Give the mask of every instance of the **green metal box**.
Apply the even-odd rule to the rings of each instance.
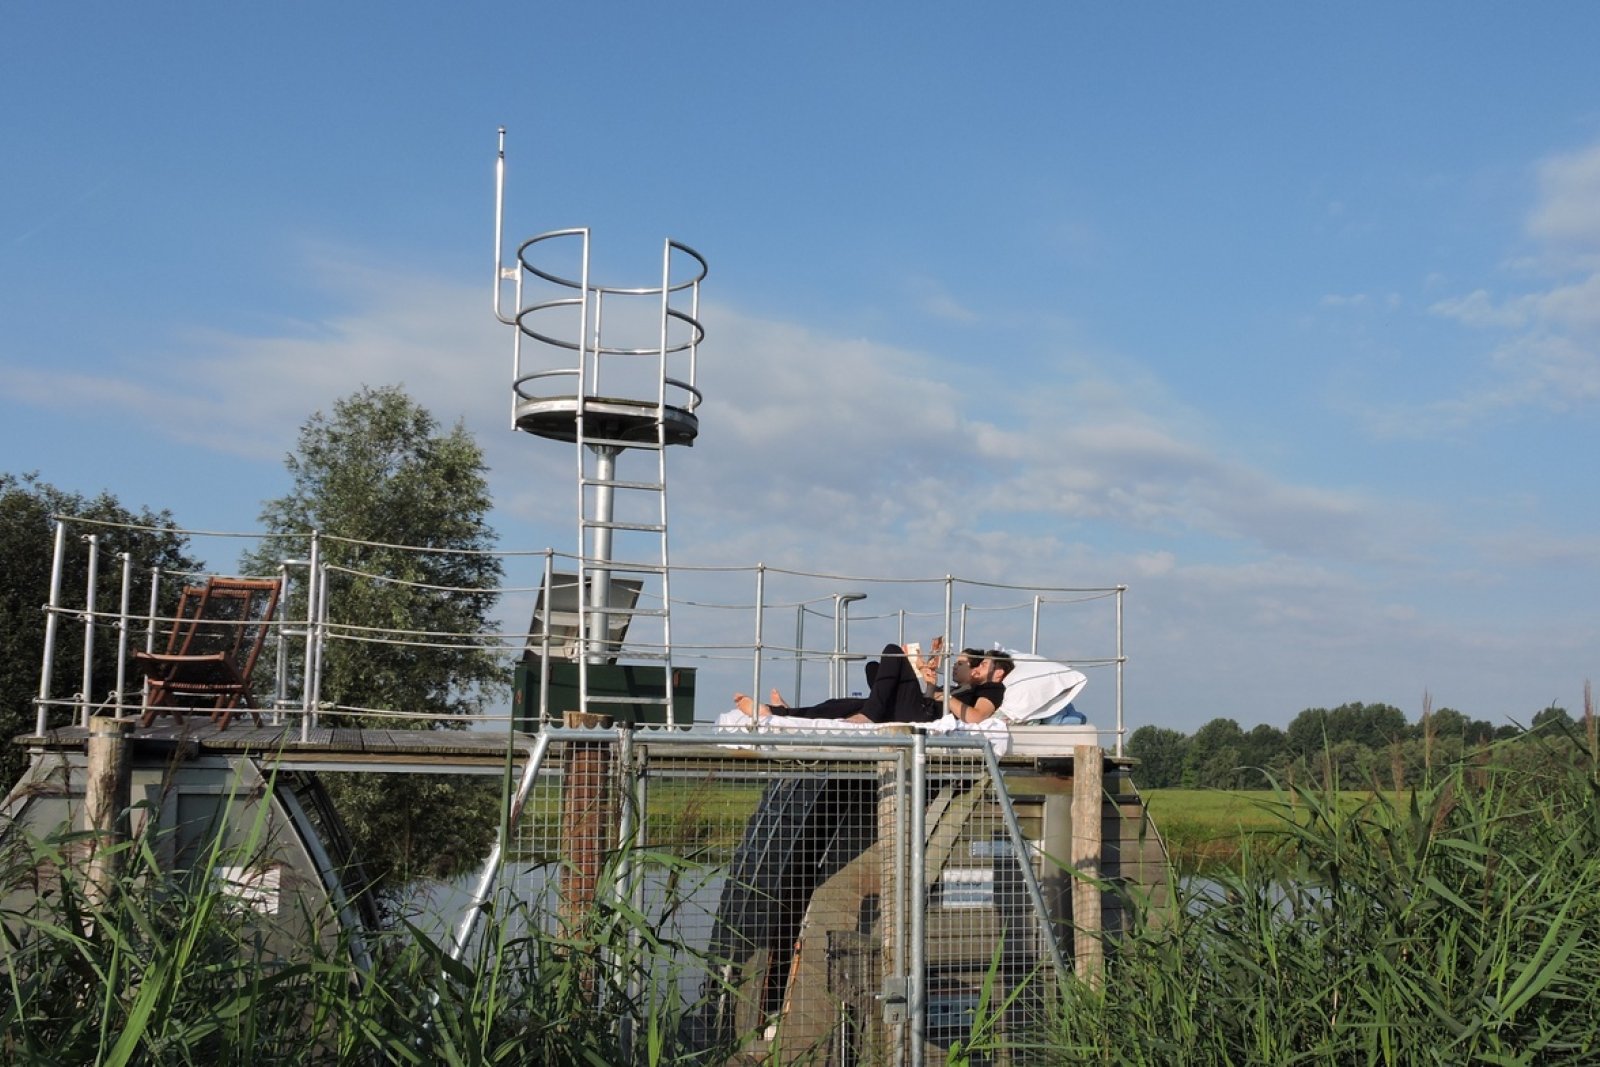
[[[658,700],[665,698],[665,666],[657,664],[588,664],[589,695],[609,697],[628,696]],[[540,661],[532,659],[516,665],[514,679],[513,714],[517,730],[536,730],[540,709]],[[549,695],[547,710],[552,722],[561,723],[564,712],[579,710],[579,664],[573,660],[549,660]],[[594,702],[588,711],[611,716],[619,724],[668,724],[667,707],[660,703],[614,703]],[[673,667],[673,699],[670,724],[688,726],[694,722],[695,668]]]

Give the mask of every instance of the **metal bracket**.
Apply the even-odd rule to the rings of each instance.
[[[908,1016],[908,979],[904,977],[889,977],[884,980],[881,994],[884,1022],[892,1025],[906,1022]]]

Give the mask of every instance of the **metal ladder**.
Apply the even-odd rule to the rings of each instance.
[[[578,679],[580,709],[605,714],[607,704],[657,704],[672,708],[674,680],[671,663],[670,586],[665,428],[658,402],[652,442],[625,441],[594,435],[593,398],[584,396],[577,414],[579,517]],[[660,698],[595,693],[590,686],[590,665],[622,659],[662,662],[666,689]],[[613,578],[634,576],[641,582],[637,600],[627,604],[612,595]],[[641,641],[631,625],[642,618],[659,619],[660,642]],[[622,461],[632,453],[638,467],[653,462],[653,478],[648,468],[632,478],[622,478]],[[618,518],[619,495],[641,506],[646,515],[626,507]],[[633,640],[612,640],[612,632],[627,633]],[[632,549],[618,557],[619,539]]]
[[[578,461],[579,519],[579,705],[584,711],[605,714],[607,705],[661,705],[661,721],[672,721],[676,682],[672,661],[667,448],[675,439],[687,443],[680,423],[669,433],[669,419],[683,417],[683,409],[669,406],[668,390],[686,388],[690,414],[700,397],[693,387],[693,351],[699,342],[698,284],[705,267],[698,254],[670,240],[664,243],[659,289],[610,289],[585,283],[575,424]],[[659,298],[658,341],[653,349],[606,343],[602,331],[606,299],[610,297]],[[660,662],[664,681],[661,695],[599,693],[592,687],[590,666],[622,659]],[[653,369],[644,378],[655,389],[652,400],[620,400],[605,393],[615,365],[627,362],[636,373],[641,363]],[[688,253],[701,267],[692,280],[674,285],[672,277],[675,250]],[[670,375],[669,358],[688,351],[690,382],[677,381]],[[632,578],[639,586],[633,599],[613,596],[614,580]],[[641,639],[637,624],[642,620],[657,620],[653,634]],[[672,338],[674,322],[689,324],[688,340]],[[674,294],[687,292],[688,309],[673,307]],[[588,232],[584,232],[584,261],[588,261]]]

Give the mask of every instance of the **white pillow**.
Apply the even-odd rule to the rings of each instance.
[[[1087,684],[1087,678],[1083,673],[1062,663],[1047,660],[1035,654],[1010,653],[1016,667],[1005,679],[1005,697],[999,711],[1013,722],[1024,722],[1048,717],[1071,703]]]

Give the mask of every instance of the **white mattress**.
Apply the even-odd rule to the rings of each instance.
[[[1010,749],[1010,736],[1017,731],[1008,730],[1006,722],[996,715],[977,725],[964,723],[950,715],[931,722],[914,724],[919,728],[936,733],[985,737],[997,755],[1005,756]],[[869,723],[855,723],[837,720],[770,715],[760,719],[760,726],[753,732],[787,732],[821,734],[877,730],[881,724]],[[751,718],[735,708],[718,716],[717,727],[728,732],[751,733]]]
[[[1013,724],[1010,730],[1010,754],[1034,756],[1070,756],[1075,747],[1101,744],[1099,733],[1094,725],[1039,725]]]
[[[963,724],[949,715],[940,720],[916,725],[931,732],[983,736],[999,756],[1071,756],[1076,747],[1101,745],[1099,730],[1093,724],[1051,725],[1031,725],[1023,723],[1008,723],[999,715],[979,724]],[[757,734],[769,731],[819,734],[846,733],[878,729],[878,724],[772,715],[762,719]],[[717,721],[718,728],[733,733],[751,733],[751,719],[743,713],[734,709],[722,714]]]

